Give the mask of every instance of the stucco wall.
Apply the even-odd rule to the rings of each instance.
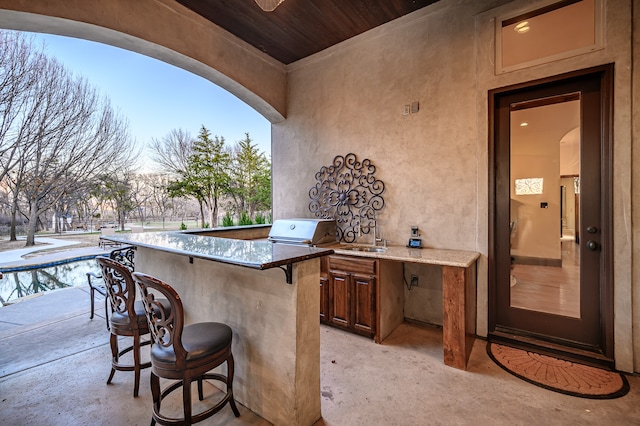
[[[320,346],[319,317],[320,294],[317,290],[320,262],[318,258],[296,263],[293,268],[293,284],[287,284],[283,272],[277,268],[260,270],[179,255],[139,246],[136,255],[136,269],[150,272],[176,289],[183,303],[186,323],[214,321],[229,325],[233,331],[233,354],[235,361],[234,394],[237,401],[273,424],[307,425],[315,423],[321,417],[320,384]],[[220,370],[226,374],[225,366]]]
[[[274,218],[308,215],[308,189],[315,184],[314,174],[321,166],[330,164],[335,156],[354,152],[361,159],[368,158],[378,167],[377,176],[386,183],[384,211],[378,216],[382,237],[396,244],[405,244],[412,225],[419,225],[425,246],[479,251],[483,255],[478,266],[478,335],[487,335],[488,165],[488,90],[606,63],[615,62],[614,170],[615,340],[616,366],[625,371],[633,370],[633,343],[631,267],[631,167],[631,0],[605,0],[605,47],[590,53],[499,75],[494,72],[494,20],[496,16],[516,13],[536,6],[532,1],[443,1],[361,35],[289,66],[287,120],[272,126]],[[441,290],[431,271],[422,271],[420,288],[406,293],[405,316],[430,321],[438,314],[424,309],[440,299]],[[406,116],[402,114],[403,105],[419,101],[420,112]]]
[[[308,214],[308,190],[315,184],[314,175],[321,166],[330,164],[335,156],[353,152],[361,159],[370,159],[377,168],[376,176],[386,183],[385,207],[378,216],[381,236],[395,244],[405,244],[410,236],[410,227],[417,224],[421,229],[423,244],[427,246],[474,250],[476,227],[475,218],[476,194],[474,54],[473,33],[473,15],[460,20],[453,8],[429,7],[425,10],[398,20],[291,66],[289,72],[289,104],[287,121],[273,125],[272,155],[279,160],[274,166],[274,216],[278,218]],[[420,103],[420,112],[404,116],[402,107],[415,101]]]
[[[377,168],[376,176],[385,183],[385,206],[377,217],[381,237],[393,244],[407,244],[413,224],[420,227],[423,246],[477,251],[477,186],[474,21],[473,2],[464,2],[465,13],[445,1],[364,34],[290,66],[288,83],[289,91],[287,120],[272,126],[272,146],[273,164],[274,218],[308,215],[309,189],[315,184],[314,175],[322,166],[331,164],[334,157],[352,152],[361,160],[370,159]],[[420,275],[420,287],[405,292],[405,316],[428,322],[441,323],[442,284],[429,269],[416,267],[411,271]],[[403,116],[403,106],[419,101],[419,112]]]

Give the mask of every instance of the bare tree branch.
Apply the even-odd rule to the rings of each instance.
[[[107,98],[100,97],[97,91],[83,77],[76,77],[56,60],[34,50],[33,43],[24,37],[8,35],[6,31],[0,31],[0,40],[10,47],[0,55],[0,100],[8,102],[2,104],[0,130],[0,170],[4,175],[11,172],[17,175],[12,178],[28,206],[28,216],[27,245],[32,245],[40,216],[48,209],[70,194],[80,191],[96,183],[98,175],[115,174],[131,166],[131,158],[135,155],[127,121],[121,118],[112,108]],[[19,79],[14,74],[23,68],[25,73]]]

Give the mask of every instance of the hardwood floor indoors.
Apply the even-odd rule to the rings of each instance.
[[[515,307],[571,317],[580,318],[580,271],[579,246],[572,235],[561,238],[562,260],[563,267],[513,264],[511,274],[511,305]]]

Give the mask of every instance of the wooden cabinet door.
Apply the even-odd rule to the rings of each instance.
[[[330,322],[335,325],[347,328],[350,324],[349,317],[350,310],[349,285],[350,278],[348,274],[333,272],[330,275],[329,300],[329,310]]]
[[[326,323],[329,319],[329,314],[328,316],[329,308],[328,304],[329,302],[329,285],[327,277],[320,277],[320,319],[321,323]]]
[[[352,302],[351,306],[352,316],[352,326],[355,331],[361,334],[372,337],[375,333],[376,316],[375,301],[375,278],[370,276],[363,276],[355,274],[351,276],[351,286]]]
[[[335,326],[370,337],[375,336],[376,326],[376,290],[377,260],[365,259],[348,256],[330,256],[325,266],[328,270],[328,280],[321,277],[321,321],[327,324]],[[328,290],[322,290],[328,285]]]

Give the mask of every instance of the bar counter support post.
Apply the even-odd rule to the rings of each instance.
[[[444,360],[445,365],[460,369],[465,370],[475,340],[476,330],[476,262],[467,268],[462,267],[442,266],[443,304],[443,338]]]

